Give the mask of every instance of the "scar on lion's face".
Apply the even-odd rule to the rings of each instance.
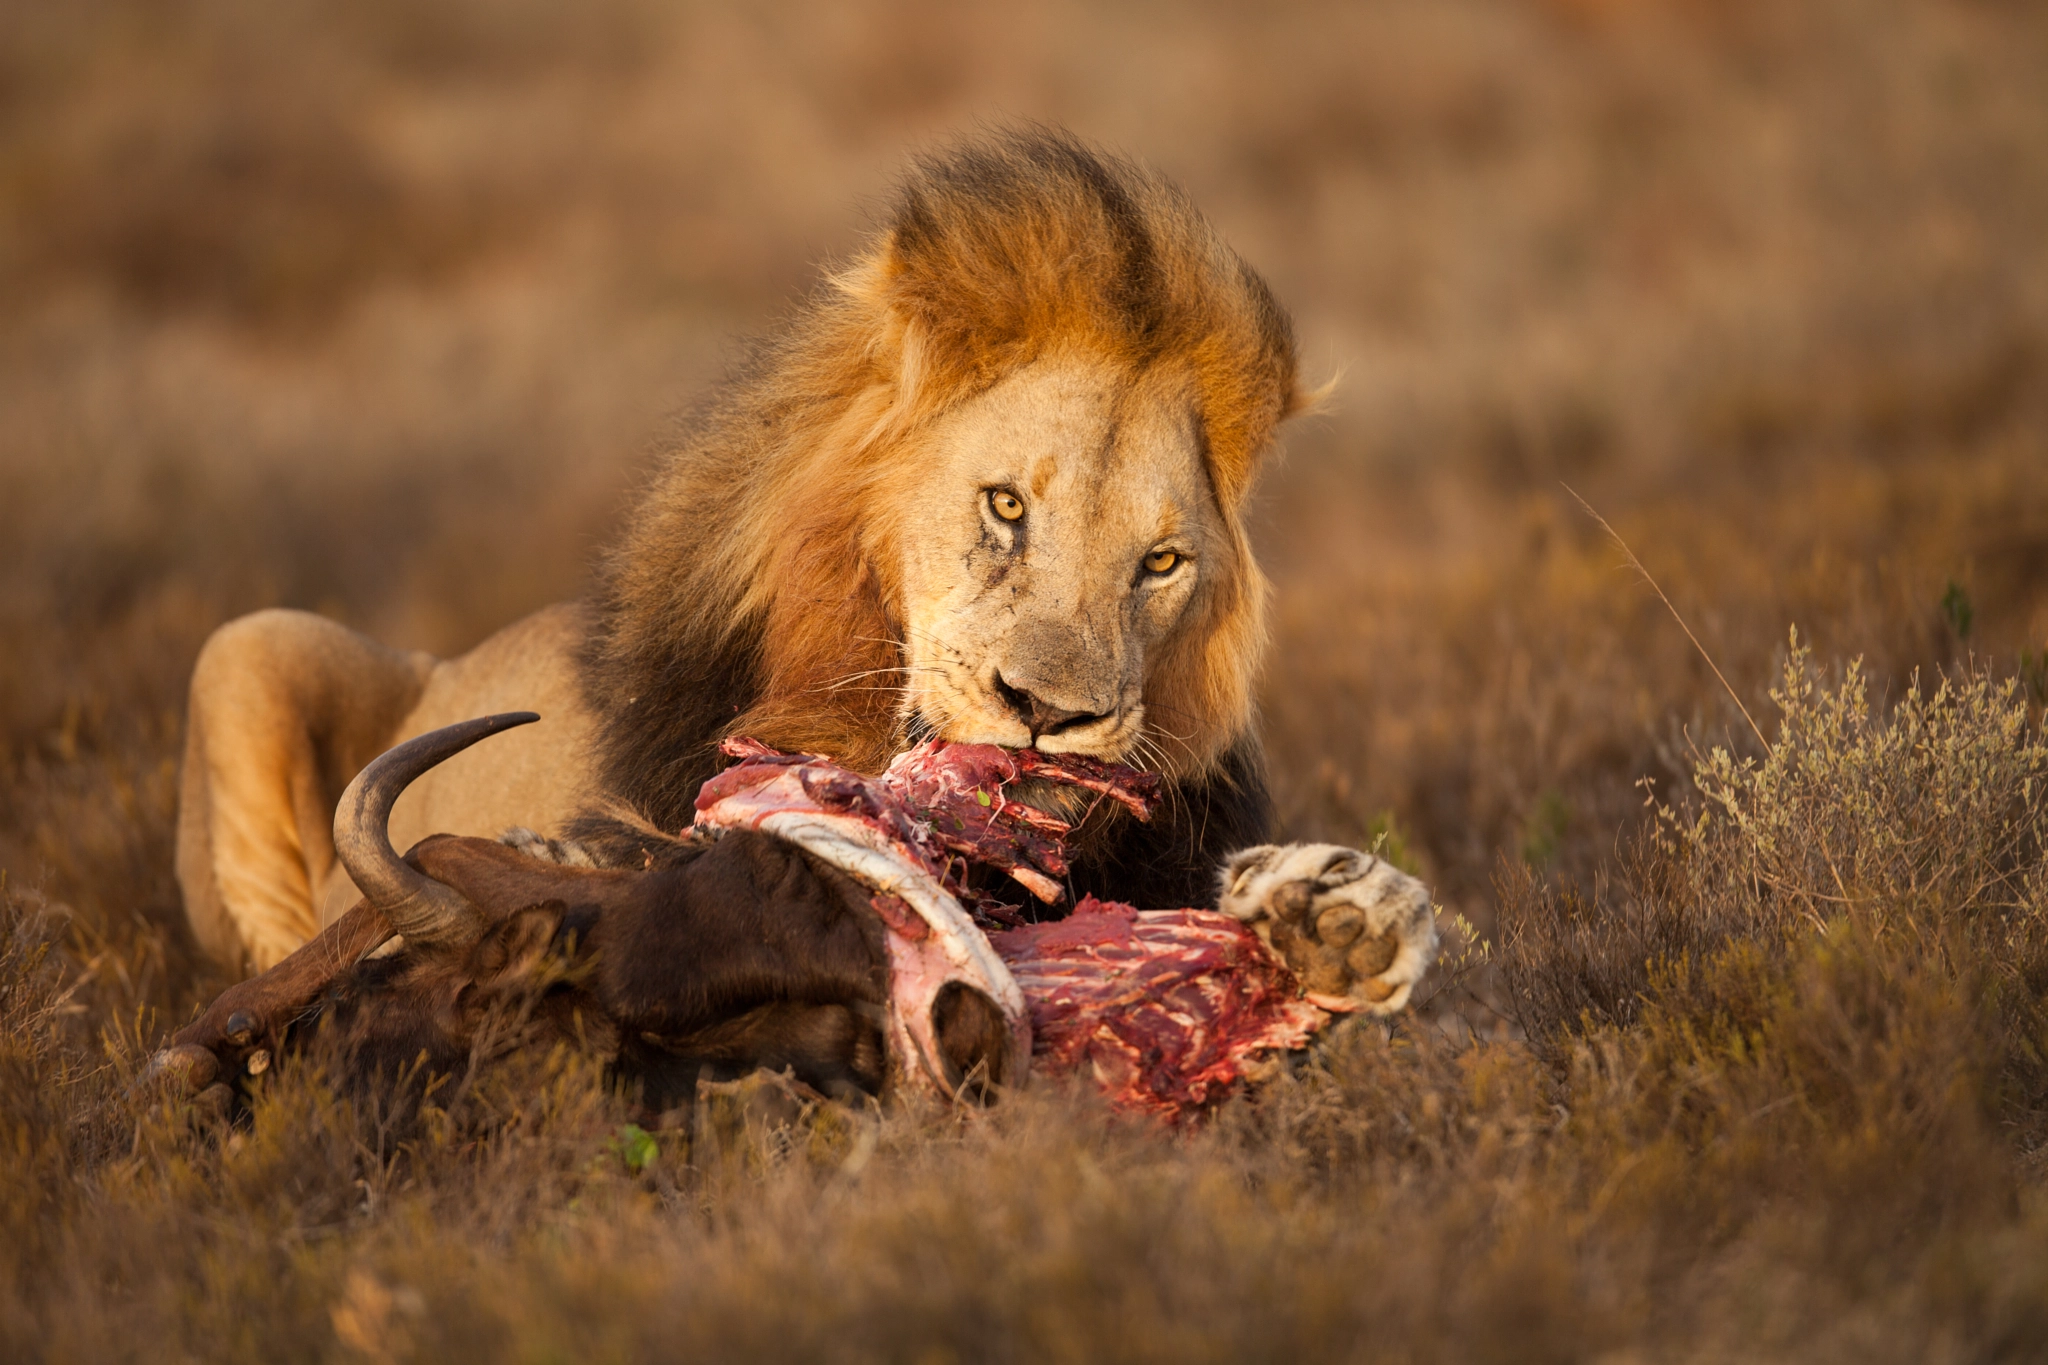
[[[1207,578],[1230,551],[1203,464],[1193,386],[1166,372],[1133,377],[1102,362],[1070,356],[1029,365],[932,424],[920,473],[939,494],[929,524],[903,529],[903,603],[908,679],[903,708],[943,738],[1121,759],[1138,747],[1145,728],[1148,667],[1197,606]]]

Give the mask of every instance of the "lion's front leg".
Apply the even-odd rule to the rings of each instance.
[[[1329,844],[1293,844],[1250,847],[1229,857],[1222,873],[1219,909],[1249,925],[1301,975],[1309,995],[1325,1003],[1387,1016],[1401,1010],[1437,953],[1438,939],[1429,893],[1421,882],[1371,854]]]

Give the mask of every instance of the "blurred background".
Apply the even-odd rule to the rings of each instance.
[[[197,986],[171,877],[170,837],[185,674],[209,629],[272,604],[313,608],[401,645],[455,653],[528,609],[573,593],[673,417],[706,393],[739,340],[768,326],[867,234],[907,154],[1004,118],[1051,119],[1177,177],[1296,314],[1311,380],[1341,377],[1329,411],[1297,424],[1261,490],[1258,529],[1279,593],[1265,725],[1288,833],[1369,843],[1382,836],[1484,930],[1502,869],[1589,876],[1652,793],[1676,795],[1696,746],[1755,747],[1727,692],[1565,485],[1611,519],[1768,731],[1770,686],[1794,625],[1831,662],[1864,655],[1881,692],[1976,656],[2048,699],[2048,9],[2025,0],[1313,0],[1292,4],[680,3],[534,0],[0,0],[0,870],[72,910],[72,949],[107,1003],[187,1007]]]

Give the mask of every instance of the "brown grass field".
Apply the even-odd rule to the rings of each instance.
[[[2048,1353],[2048,38],[2048,10],[2027,0],[1409,0],[1241,5],[457,0],[0,0],[0,1359],[25,1360],[2038,1360]],[[209,629],[262,605],[311,607],[401,645],[456,652],[528,609],[573,593],[671,418],[860,235],[908,150],[1011,116],[1058,120],[1176,175],[1296,312],[1312,378],[1342,375],[1332,408],[1296,428],[1261,493],[1260,535],[1279,595],[1264,722],[1288,834],[1389,844],[1470,928],[1410,1019],[1344,1030],[1196,1130],[1156,1132],[1046,1087],[974,1114],[889,1114],[872,1148],[825,1129],[723,1121],[640,1136],[588,1068],[555,1056],[468,1078],[412,1123],[340,1099],[311,1065],[273,1075],[247,1128],[223,1132],[130,1087],[151,1046],[221,986],[184,931],[170,854],[185,676]],[[1737,702],[1565,484],[1608,517],[1729,679]]]

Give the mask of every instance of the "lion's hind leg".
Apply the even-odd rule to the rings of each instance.
[[[317,933],[315,894],[333,868],[332,815],[341,790],[360,767],[387,746],[418,699],[434,661],[429,655],[391,650],[317,614],[271,609],[240,618],[217,629],[200,651],[190,689],[177,837],[177,872],[189,922],[200,945],[219,962],[246,971],[265,971]]]

